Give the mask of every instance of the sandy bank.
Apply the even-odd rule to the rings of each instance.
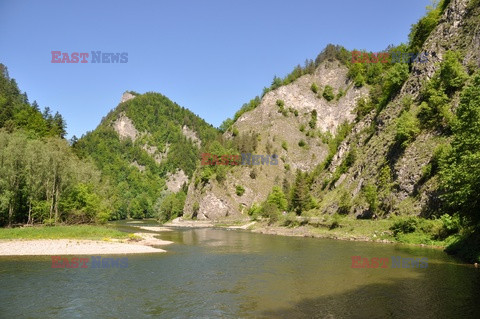
[[[121,254],[156,253],[167,252],[164,250],[153,246],[167,245],[173,243],[169,241],[164,241],[153,237],[153,234],[139,233],[134,234],[143,238],[138,241],[123,241],[115,240],[109,241],[87,240],[63,239],[19,240],[4,240],[0,241],[0,256],[40,255],[89,255],[93,254],[98,255]]]
[[[179,217],[165,224],[164,225],[164,226],[173,227],[183,227],[196,228],[213,227],[215,226],[213,222],[205,220],[206,221],[192,220],[184,220],[180,217]]]

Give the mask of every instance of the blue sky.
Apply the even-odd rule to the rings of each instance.
[[[133,90],[142,93],[149,91],[160,92],[179,104],[188,108],[215,126],[234,114],[243,104],[262,92],[263,87],[270,85],[274,75],[283,76],[307,58],[313,59],[329,43],[340,44],[349,49],[365,49],[378,52],[391,44],[406,42],[411,25],[424,15],[429,0],[376,1],[366,0],[309,1],[305,0],[288,1],[181,1],[46,1],[0,0],[0,63],[7,65],[11,77],[16,79],[22,91],[26,91],[31,102],[36,99],[42,108],[47,106],[63,115],[67,122],[68,137],[81,135],[97,126],[103,116],[116,106],[124,90]],[[51,51],[67,52],[128,52],[128,64],[51,64]]]

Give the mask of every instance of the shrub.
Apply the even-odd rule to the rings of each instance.
[[[236,185],[235,188],[235,192],[237,196],[241,196],[245,193],[245,189],[244,187],[240,185]]]
[[[341,89],[339,89],[339,93],[338,91],[336,98],[338,100],[345,95],[345,92]]]
[[[418,223],[418,219],[414,217],[409,217],[405,218],[399,218],[390,228],[393,232],[396,237],[399,233],[407,234],[408,233],[413,233],[417,229]]]
[[[282,190],[279,186],[274,186],[271,193],[269,194],[267,198],[267,202],[270,203],[274,204],[279,210],[285,211],[287,208],[288,202],[285,195]]]
[[[239,135],[239,131],[238,128],[234,127],[233,127],[232,131],[232,135],[235,137]]]
[[[312,83],[311,87],[312,93],[313,91],[316,95],[317,94],[319,89],[318,85],[314,82],[315,83]]]
[[[259,215],[260,217],[262,213],[262,207],[256,203],[253,203],[251,207],[248,209],[247,214],[252,217],[253,221],[254,220],[258,219]]]
[[[196,217],[198,214],[200,207],[198,202],[196,202],[198,201],[194,202],[192,210],[193,211],[192,218],[196,218]]]
[[[282,148],[286,151],[288,151],[288,146],[286,141],[282,141],[282,145],[281,143]]]
[[[292,213],[287,214],[283,220],[282,225],[286,227],[295,227],[300,225],[300,224],[295,213],[291,212]]]
[[[442,223],[442,228],[440,233],[439,234],[439,239],[444,239],[453,234],[458,233],[461,227],[461,223],[459,215],[454,215],[452,216],[447,214],[443,214],[440,219]]]
[[[299,128],[300,131],[303,132],[305,131],[305,125],[303,124],[301,124]]]
[[[395,138],[397,143],[399,143],[402,147],[406,147],[420,132],[420,127],[419,129],[420,124],[417,118],[409,112],[403,112],[396,122],[396,136]]]
[[[315,110],[314,109],[311,113],[311,121],[310,119],[309,124],[310,128],[314,129],[316,127],[317,119],[317,111]]]
[[[335,97],[332,86],[326,85],[324,89],[323,96],[327,101],[332,101]]]
[[[371,184],[367,184],[364,188],[363,190],[363,194],[368,204],[369,204],[369,208],[373,214],[377,209],[378,205],[378,199],[377,188],[375,185]]]
[[[357,120],[361,119],[362,118],[375,108],[375,105],[372,103],[366,98],[359,98],[357,102],[357,107],[356,105],[355,111],[357,116]]]
[[[338,210],[338,214],[344,215],[348,215],[349,214],[352,207],[351,200],[351,196],[347,191],[343,191],[340,197],[340,200]]]
[[[279,211],[277,207],[274,203],[270,203],[266,201],[262,206],[262,216],[268,218],[269,220],[269,225],[270,225],[278,221],[279,219],[279,215],[280,215]]]
[[[336,228],[340,227],[340,215],[336,214],[334,214],[332,218],[333,219],[331,225],[330,223],[329,229],[332,230]]]
[[[241,196],[245,193],[245,189],[240,185],[237,185],[236,188],[236,194],[237,196]]]
[[[306,146],[306,143],[303,139],[299,141],[298,144],[301,148],[302,147]]]

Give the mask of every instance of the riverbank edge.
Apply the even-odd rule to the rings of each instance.
[[[380,239],[371,238],[367,236],[353,235],[346,232],[339,232],[338,229],[335,233],[329,234],[316,232],[317,228],[310,226],[297,226],[293,227],[279,226],[272,226],[265,222],[256,222],[248,221],[243,224],[236,221],[231,223],[223,221],[206,221],[184,220],[177,218],[175,223],[167,223],[162,226],[177,228],[215,228],[233,230],[245,230],[255,233],[293,237],[303,237],[349,241],[357,241],[387,244],[398,244],[405,245],[438,249],[445,249],[448,245],[434,245],[419,243],[407,243],[389,239]]]
[[[163,253],[168,251],[157,247],[171,244],[174,242],[157,239],[154,234],[148,233],[134,233],[131,239],[115,239],[109,238],[104,240],[78,239],[5,239],[0,240],[0,256],[26,256],[71,255],[116,255],[133,254],[156,253]]]

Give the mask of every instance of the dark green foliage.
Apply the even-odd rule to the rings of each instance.
[[[315,110],[314,109],[311,113],[311,121],[310,119],[309,124],[310,128],[314,129],[316,127],[317,119],[317,111]]]
[[[279,108],[278,112],[283,114],[284,116],[288,116],[288,112],[286,108],[285,109],[285,105],[283,100],[278,100],[277,99],[276,104]]]
[[[314,82],[313,82],[311,86],[311,89],[313,93],[317,94],[319,89],[318,85]]]
[[[291,191],[291,210],[296,212],[297,215],[299,215],[303,212],[311,208],[312,206],[312,199],[309,193],[308,178],[308,174],[297,171],[295,183]]]
[[[136,218],[151,217],[155,215],[153,207],[165,186],[166,173],[182,169],[190,178],[197,166],[200,155],[200,151],[196,145],[186,138],[182,131],[184,125],[196,133],[204,145],[209,145],[218,135],[218,131],[188,110],[179,106],[161,94],[153,93],[146,93],[119,105],[116,109],[109,114],[95,131],[90,132],[77,141],[74,148],[81,157],[91,157],[106,177],[110,179],[117,195],[118,201],[118,217],[130,216]],[[120,139],[110,124],[118,118],[121,114],[125,114],[133,123],[138,132],[149,132],[145,135],[141,135],[135,142],[129,139]],[[157,148],[157,154],[164,153],[162,162],[158,164],[144,148],[153,146]],[[202,172],[201,179],[207,179],[209,172]],[[131,163],[135,163],[144,167],[143,172]]]
[[[270,226],[272,224],[273,224],[279,220],[279,217],[280,213],[276,205],[272,203],[265,201],[262,205],[261,209],[261,213],[262,217],[268,218]]]
[[[226,120],[222,122],[222,123],[219,127],[220,132],[224,133],[225,132],[231,127],[234,123],[233,119],[229,118],[226,119]]]
[[[468,76],[464,69],[463,65],[460,63],[461,57],[460,53],[451,51],[448,51],[445,55],[445,57],[440,66],[440,68],[437,81],[440,81],[439,85],[444,88],[447,95],[450,95],[459,89],[461,89],[468,78]]]
[[[420,110],[418,114],[421,123],[424,128],[435,129],[435,128],[444,129],[450,127],[453,118],[453,114],[450,109],[450,96],[463,86],[468,76],[459,61],[459,56],[457,53],[448,51],[445,56],[445,60],[441,63],[439,72],[437,71],[422,93],[422,97],[423,101],[420,106]]]
[[[64,137],[66,133],[66,124],[62,116],[57,111],[53,116],[49,107],[46,107],[43,112],[40,112],[38,104],[34,101],[31,106],[25,93],[22,94],[15,80],[10,78],[8,72],[7,67],[0,63],[0,128],[5,128],[9,133],[16,129],[23,129],[30,137],[54,137],[52,136]]]
[[[359,120],[361,119],[371,111],[374,109],[375,109],[375,105],[368,100],[370,99],[364,98],[359,98],[357,102],[357,107],[356,105],[355,111],[357,115],[357,120]]]
[[[399,233],[407,234],[408,233],[412,233],[416,230],[418,225],[418,221],[417,218],[413,217],[407,217],[409,218],[400,219],[393,224],[390,228],[393,232],[396,237]]]
[[[335,94],[334,94],[332,86],[326,85],[323,92],[322,96],[328,101],[330,102],[331,101],[335,98]]]
[[[350,58],[350,53],[343,47],[338,45],[328,44],[322,52],[316,57],[315,62],[315,66],[321,65],[320,64],[325,61],[329,61],[332,62],[336,60],[343,64],[347,64]]]
[[[338,210],[338,214],[344,215],[348,215],[350,213],[352,206],[352,197],[350,193],[346,191],[343,191],[340,196],[340,200]]]
[[[253,99],[249,101],[251,102],[246,103],[241,107],[239,111],[236,112],[234,116],[233,122],[232,124],[236,122],[240,116],[244,114],[246,112],[250,111],[254,109],[260,104],[261,100],[259,96],[257,96]]]
[[[373,184],[368,184],[363,187],[363,194],[366,200],[369,205],[369,208],[372,213],[376,212],[376,211],[378,207],[378,198],[377,187]]]
[[[325,168],[329,166],[333,157],[337,151],[339,146],[350,132],[353,126],[354,125],[347,122],[343,122],[337,129],[337,131],[335,137],[333,138],[328,134],[322,141],[327,144],[328,144],[329,152],[327,156],[323,165]]]
[[[283,211],[287,210],[288,206],[288,202],[286,197],[282,190],[279,186],[274,186],[271,193],[268,196],[266,201],[269,203],[273,204],[276,206],[278,210]]]
[[[453,254],[469,262],[475,263],[480,263],[480,234],[477,229],[473,231],[468,232],[460,236],[457,240],[447,247],[445,251],[450,254]]]
[[[156,203],[154,207],[155,214],[158,220],[163,223],[183,215],[183,211],[186,195],[184,191],[180,191],[177,193],[164,193],[158,198]],[[196,207],[194,203],[194,214],[198,212],[199,209],[198,202],[196,202]],[[144,215],[139,218],[145,217]]]
[[[302,147],[306,146],[306,143],[303,139],[299,141],[298,144],[301,148]]]
[[[433,30],[438,24],[439,19],[441,15],[451,0],[441,0],[436,7],[427,6],[427,14],[423,17],[414,25],[412,25],[411,31],[409,35],[410,46],[411,52],[420,52],[421,48],[428,37]]]
[[[337,94],[336,99],[337,100],[338,100],[345,95],[345,92],[341,89],[340,88]]]
[[[245,189],[240,185],[236,185],[236,194],[237,196],[241,196],[245,193]]]
[[[81,161],[72,151],[66,140],[63,139],[66,125],[60,114],[52,115],[48,107],[41,113],[38,105],[35,101],[30,105],[26,94],[20,92],[14,79],[10,79],[6,67],[0,63],[0,225],[10,225],[18,223],[42,223],[53,225],[59,222],[73,223],[90,222],[104,222],[111,217],[113,209],[113,199],[107,184],[101,179],[98,170],[89,162]]]
[[[476,75],[470,85],[463,90],[457,113],[457,120],[452,129],[453,134],[452,149],[441,161],[440,175],[444,192],[442,196],[446,203],[450,211],[458,213],[463,216],[473,225],[477,225],[480,221],[480,177],[480,75]]]
[[[396,123],[396,141],[400,146],[404,148],[412,141],[413,141],[420,131],[420,124],[416,116],[415,116],[410,112],[402,112]]]
[[[103,182],[97,169],[92,164],[79,160],[72,151],[66,141],[57,137],[42,139],[32,139],[26,133],[19,131],[8,133],[0,128],[0,225],[10,225],[16,223],[44,223],[55,224],[59,222],[74,223],[99,221],[103,222],[110,218],[114,207],[109,189]]]

